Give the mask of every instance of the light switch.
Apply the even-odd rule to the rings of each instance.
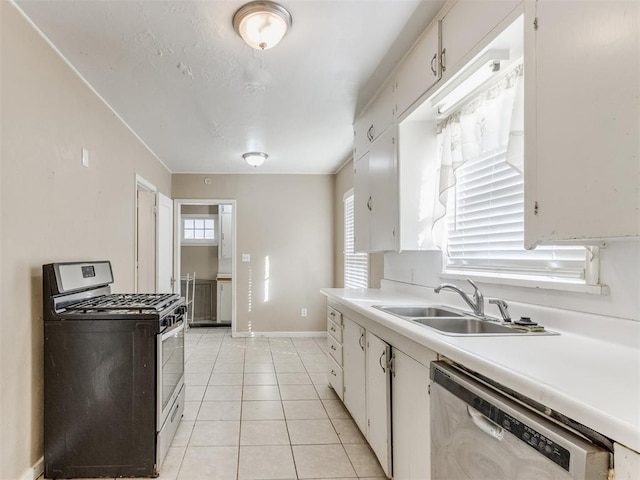
[[[86,167],[87,169],[89,166],[89,152],[87,149],[83,148],[82,149],[82,166]]]
[[[245,263],[249,263],[250,261],[250,254],[245,254],[247,253],[243,254],[242,255],[242,262]]]

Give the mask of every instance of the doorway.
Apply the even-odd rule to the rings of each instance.
[[[189,327],[231,327],[235,332],[235,284],[234,280],[235,268],[236,234],[236,200],[198,200],[176,199],[174,203],[175,221],[174,253],[176,277],[180,279],[180,291],[187,304],[187,319]]]

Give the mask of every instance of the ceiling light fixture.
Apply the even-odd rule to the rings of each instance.
[[[292,19],[291,15],[285,8],[278,4],[270,1],[254,1],[243,6],[234,14],[233,21],[233,26],[236,31],[250,47],[260,50],[265,50],[273,47],[278,44],[285,35],[292,24]]]
[[[251,166],[256,167],[261,166],[268,157],[267,153],[257,152],[250,152],[242,155],[246,162]]]

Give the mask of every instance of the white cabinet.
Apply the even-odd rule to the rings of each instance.
[[[393,435],[393,480],[412,480],[416,479],[429,480],[431,471],[430,462],[430,408],[429,385],[429,368],[400,351],[394,348],[393,353],[392,400]],[[433,352],[429,352],[430,360],[436,361],[437,355]]]
[[[398,179],[396,129],[394,124],[383,132],[372,144],[368,152],[354,163],[354,204],[355,226],[355,250],[361,252],[397,250],[398,210]]]
[[[219,212],[218,216],[219,222],[219,240],[218,259],[231,259],[233,255],[232,249],[233,245],[233,233],[232,210],[232,206],[224,204],[219,206]]]
[[[383,88],[370,104],[356,120],[354,124],[354,148],[353,153],[355,159],[359,158],[368,151],[372,142],[394,121],[396,109],[394,95],[394,83],[391,79]]]
[[[398,114],[402,114],[441,78],[441,72],[439,55],[440,45],[439,24],[435,22],[422,36],[418,42],[401,64],[398,70],[396,80],[396,101]]]
[[[225,280],[217,279],[217,315],[216,322],[231,322],[232,316],[232,280]]]
[[[459,70],[468,60],[467,56],[513,9],[522,4],[522,0],[458,0],[445,15],[441,21],[441,60],[442,76],[447,77]]]
[[[367,424],[366,437],[382,468],[387,476],[391,477],[391,401],[390,370],[391,366],[390,357],[391,349],[389,345],[367,330],[366,335],[366,398]]]
[[[539,0],[534,4],[526,3],[525,23],[525,245],[530,248],[537,244],[570,242],[575,243],[588,243],[597,239],[638,236],[640,232],[640,139],[640,2],[566,2],[554,0]]]
[[[622,445],[614,442],[614,457],[615,479],[618,480],[637,480],[640,475],[640,453],[633,451]]]
[[[343,316],[343,363],[344,385],[344,403],[358,427],[366,435],[367,430],[366,425],[367,416],[366,409],[366,390],[365,383],[366,379],[365,332],[364,328],[359,325],[349,318]]]
[[[343,372],[343,314],[331,306],[327,306],[327,339],[328,353],[327,357],[328,365],[328,380],[330,385],[334,390],[339,398],[344,401]]]

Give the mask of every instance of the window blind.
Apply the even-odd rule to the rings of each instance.
[[[347,288],[368,288],[368,254],[364,253],[354,253],[354,194],[351,192],[344,197],[344,229],[345,233],[344,240],[344,286]]]
[[[447,270],[481,271],[579,279],[585,279],[586,248],[582,247],[568,246],[539,247],[534,250],[524,250],[524,190],[523,175],[506,162],[506,150],[468,160],[455,171],[456,185],[450,192],[448,215],[448,243],[446,261]]]

